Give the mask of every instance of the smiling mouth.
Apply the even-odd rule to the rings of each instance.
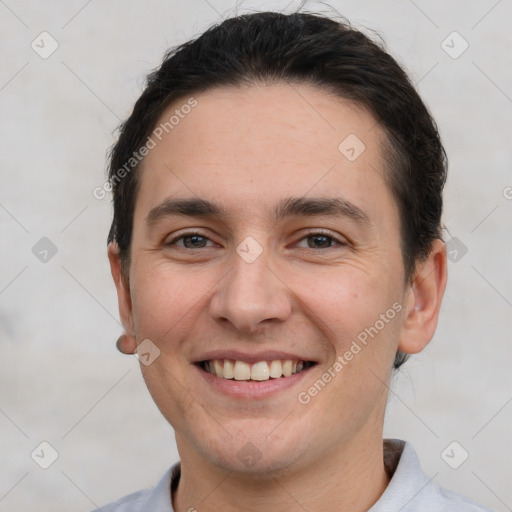
[[[206,372],[216,377],[229,380],[246,381],[266,381],[272,379],[286,378],[297,373],[300,373],[317,364],[312,361],[290,360],[283,360],[261,361],[252,364],[243,361],[228,359],[211,359],[213,360],[201,361],[197,363],[200,368]]]

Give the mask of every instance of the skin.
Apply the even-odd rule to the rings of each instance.
[[[385,171],[381,145],[385,134],[370,113],[355,105],[309,85],[270,84],[238,88],[218,88],[195,96],[199,104],[145,157],[136,204],[128,283],[123,277],[117,246],[111,243],[108,253],[126,334],[120,348],[128,353],[147,338],[161,350],[158,359],[141,370],[155,403],[175,430],[182,471],[173,505],[176,511],[262,511],[270,506],[276,512],[294,509],[367,511],[378,499],[390,482],[383,465],[382,430],[391,369],[397,348],[408,353],[420,352],[433,337],[446,280],[446,252],[442,241],[434,242],[429,258],[419,262],[412,280],[406,280],[400,246],[400,224],[396,202],[382,176]],[[296,385],[264,399],[240,399],[220,394],[202,379],[192,361],[208,349],[234,348],[249,353],[267,349],[291,351],[318,362]],[[324,198],[342,197],[365,212],[368,222],[326,215],[289,217],[274,223],[269,216],[275,204],[289,196]],[[310,388],[347,350],[360,333],[372,325],[396,302],[402,309],[307,405],[297,401],[297,394]],[[167,216],[148,229],[146,218],[151,209],[168,197],[201,198],[220,203],[231,213],[225,218]],[[349,134],[355,134],[366,145],[365,151],[352,163],[337,148]],[[253,263],[247,263],[235,250],[248,235],[256,239],[263,251]],[[250,441],[261,458],[250,467],[237,455]],[[190,239],[172,240],[194,229],[206,237],[192,246]],[[319,229],[329,231],[330,240],[306,235]],[[182,103],[176,102],[160,117],[163,122]]]

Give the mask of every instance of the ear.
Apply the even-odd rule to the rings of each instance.
[[[406,292],[404,319],[397,349],[406,353],[417,353],[424,349],[433,337],[437,324],[441,304],[447,281],[447,254],[444,242],[438,239],[434,241],[430,254],[424,261],[418,261],[413,279]]]
[[[123,343],[131,346],[133,343],[133,349],[136,346],[134,326],[132,310],[132,304],[129,285],[122,272],[121,261],[119,253],[119,249],[116,243],[110,243],[108,246],[108,256],[110,264],[112,276],[116,287],[118,300],[119,312],[122,323],[126,334],[130,341],[129,343],[126,339]]]

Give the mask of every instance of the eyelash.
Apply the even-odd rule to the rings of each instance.
[[[347,246],[348,243],[339,240],[333,236],[330,232],[319,230],[315,231],[312,231],[303,236],[300,240],[301,241],[310,237],[323,236],[337,243],[342,247]],[[199,232],[188,232],[180,235],[164,245],[169,246],[174,245],[177,241],[194,236],[198,236],[211,241],[209,237]],[[179,246],[181,249],[190,250],[194,250],[195,248],[190,248]],[[330,246],[326,248],[319,248],[322,250],[333,248],[335,246]],[[204,249],[207,247],[200,247],[195,249]]]

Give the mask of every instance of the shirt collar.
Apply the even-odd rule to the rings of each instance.
[[[429,479],[423,472],[416,452],[410,443],[396,439],[385,439],[384,444],[384,462],[388,475],[392,475],[390,482],[378,501],[367,512],[382,512],[392,510],[418,510],[419,502],[423,503],[428,502],[437,489],[437,484],[433,481],[433,477]],[[418,501],[414,502],[417,497]]]

